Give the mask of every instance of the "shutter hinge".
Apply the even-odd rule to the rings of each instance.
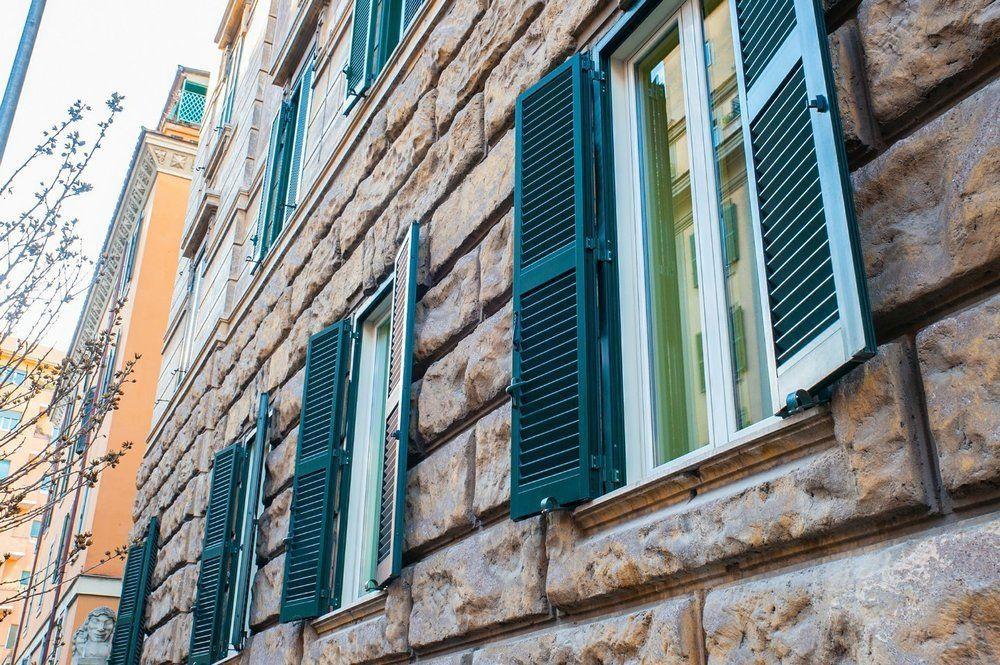
[[[612,244],[610,240],[605,239],[605,240],[600,241],[596,255],[598,261],[609,263],[613,261],[613,255]]]
[[[592,469],[598,470],[601,469],[600,459],[598,455],[591,455],[590,464]]]
[[[607,78],[606,74],[602,70],[594,68],[592,75],[594,80],[601,82],[606,82]]]
[[[785,418],[830,401],[831,395],[829,388],[824,388],[814,395],[803,389],[799,389],[788,394],[785,399],[785,407],[778,412],[779,417]]]

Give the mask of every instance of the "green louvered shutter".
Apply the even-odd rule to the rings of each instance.
[[[252,561],[255,556],[257,521],[257,507],[261,500],[260,492],[264,470],[264,462],[269,440],[269,392],[260,393],[253,446],[247,462],[248,466],[244,505],[247,509],[243,513],[254,517],[240,525],[241,535],[239,543],[248,549],[248,561]],[[233,630],[230,642],[237,649],[241,649],[247,636],[244,631],[244,627],[250,588],[252,581],[253,566],[246,564],[237,580],[234,593]]]
[[[770,352],[776,369],[773,388],[787,413],[810,399],[803,392],[814,392],[874,352],[874,338],[845,155],[821,8],[812,0],[735,0],[740,61],[739,74],[741,103],[748,154],[752,155],[750,184],[769,297]]]
[[[330,607],[332,596],[333,544],[337,541],[336,524],[338,488],[343,475],[342,455],[345,412],[346,377],[350,354],[350,321],[342,320],[312,336],[308,342],[289,531],[286,541],[285,569],[280,615],[282,622],[321,615]]]
[[[238,553],[236,540],[243,488],[245,484],[245,453],[242,444],[233,444],[216,453],[213,464],[209,499],[205,523],[205,533],[193,615],[189,663],[211,664],[225,655],[228,636],[224,634],[224,627],[232,609],[232,591],[236,557]]]
[[[410,417],[410,402],[419,245],[419,226],[414,222],[396,256],[391,306],[389,364],[387,386],[386,413],[381,464],[381,477],[377,534],[375,586],[383,587],[400,573],[402,567],[403,527]]]
[[[518,98],[515,119],[516,135],[513,310],[514,320],[513,381],[509,390],[513,399],[512,430],[511,517],[518,520],[549,509],[571,506],[595,496],[599,490],[598,455],[599,418],[597,350],[596,280],[593,150],[593,108],[589,62],[578,53]]]
[[[272,122],[270,134],[265,172],[261,192],[261,199],[258,211],[257,226],[256,233],[253,239],[255,246],[255,257],[258,262],[266,255],[268,247],[266,240],[268,233],[268,223],[269,213],[272,207],[273,190],[275,182],[275,166],[279,156],[278,143],[278,138],[281,127],[282,111],[279,110]]]
[[[294,135],[292,140],[285,208],[283,214],[286,221],[295,209],[299,201],[299,188],[302,164],[304,157],[306,133],[307,133],[313,72],[312,57],[305,68],[299,80],[294,115]]]
[[[363,97],[369,85],[370,57],[373,34],[372,0],[355,0],[353,16],[352,37],[349,62],[345,71],[347,79],[347,98],[351,101],[347,111],[359,100]]]
[[[140,541],[129,547],[123,576],[122,589],[108,663],[112,665],[138,665],[140,662],[145,634],[143,625],[145,608],[149,593],[153,572],[155,566],[158,532],[158,518],[153,517],[150,521],[144,536]]]
[[[404,30],[411,24],[418,11],[423,4],[425,0],[404,0],[403,9],[403,22]]]

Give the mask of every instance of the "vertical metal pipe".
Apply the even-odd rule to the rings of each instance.
[[[46,0],[32,0],[28,13],[0,107],[0,162],[3,157],[21,92],[26,76],[35,41],[39,30]]]

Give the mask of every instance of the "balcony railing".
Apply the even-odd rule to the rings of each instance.
[[[175,105],[169,117],[171,120],[200,126],[203,116],[206,99],[206,90],[205,86],[189,81],[185,81]]]

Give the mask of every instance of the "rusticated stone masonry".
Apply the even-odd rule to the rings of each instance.
[[[225,343],[218,345],[151,442],[137,480],[136,530],[152,515],[161,516],[160,548],[149,605],[143,663],[182,663],[186,658],[212,456],[253,421],[259,392],[271,391],[274,407],[250,617],[254,635],[235,662],[332,664],[406,662],[466,664],[603,663],[993,663],[1000,652],[1000,211],[1000,11],[992,0],[841,0],[829,3],[831,48],[879,346],[877,355],[839,382],[831,404],[791,418],[736,453],[710,458],[698,467],[577,509],[515,523],[509,520],[511,309],[514,102],[518,94],[571,53],[588,45],[620,10],[615,0],[426,0],[433,7],[418,21],[412,58],[384,74],[392,79],[382,103],[361,104],[341,159],[315,187],[266,279],[232,314]],[[277,621],[307,337],[352,311],[388,273],[403,232],[414,219],[422,224],[415,366],[412,467],[407,480],[404,571],[375,611],[284,625]],[[271,29],[293,24],[285,15]]]

